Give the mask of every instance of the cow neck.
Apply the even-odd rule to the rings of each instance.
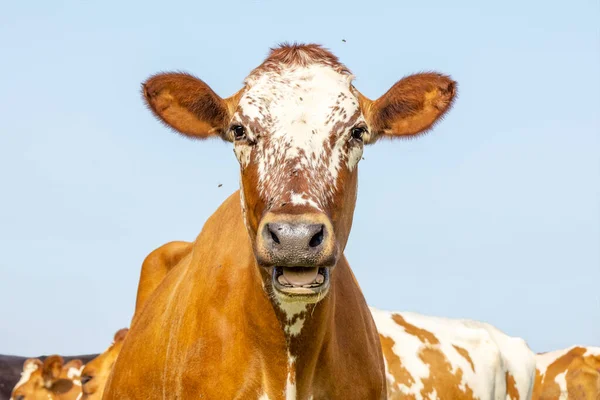
[[[326,348],[331,339],[335,305],[336,291],[337,282],[342,274],[346,275],[346,263],[339,263],[331,277],[331,286],[328,294],[316,304],[308,304],[303,302],[285,303],[271,295],[270,276],[267,270],[258,266],[251,250],[251,243],[245,225],[242,208],[238,200],[235,204],[238,211],[229,215],[236,220],[231,219],[232,227],[236,232],[235,237],[243,231],[246,240],[238,239],[239,243],[243,242],[250,248],[243,252],[238,246],[237,254],[245,253],[250,256],[248,262],[252,268],[245,269],[244,275],[247,282],[254,282],[247,287],[249,291],[244,295],[248,300],[255,299],[262,303],[252,292],[263,290],[264,296],[270,303],[284,339],[287,371],[286,393],[288,398],[295,398],[298,388],[303,392],[309,391],[314,377],[314,373],[318,361],[323,359],[322,349]],[[264,310],[260,303],[251,305],[248,301],[245,308],[250,312],[257,310]],[[231,196],[240,196],[238,191]],[[257,313],[256,318],[265,317]]]

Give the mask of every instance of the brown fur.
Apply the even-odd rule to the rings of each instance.
[[[145,258],[141,269],[136,300],[135,310],[131,326],[135,321],[136,317],[140,312],[151,294],[162,281],[166,275],[180,260],[191,252],[193,243],[181,241],[173,241],[162,246],[153,251]]]
[[[469,363],[474,373],[475,371],[475,367],[471,357],[470,357],[469,353],[465,348],[455,345],[453,345],[453,346],[462,357],[466,359]]]
[[[402,326],[406,333],[414,336],[418,338],[421,342],[432,345],[439,344],[439,340],[437,338],[433,333],[421,328],[415,326],[409,323],[399,314],[393,314],[392,318],[398,325]]]
[[[126,340],[107,385],[105,398],[148,398],[156,394],[156,384],[168,391],[167,397],[244,398],[258,397],[264,382],[270,399],[280,399],[285,389],[287,356],[285,352],[286,342],[279,315],[266,292],[259,289],[263,278],[255,263],[248,236],[241,217],[239,193],[235,192],[209,219],[195,243],[190,257],[183,259],[155,290],[130,333],[136,338]],[[290,345],[298,356],[296,363],[298,396],[305,399],[310,391],[316,398],[381,398],[378,394],[385,390],[383,366],[377,367],[377,355],[382,353],[378,342],[370,339],[377,334],[367,307],[359,288],[351,283],[354,279],[346,261],[343,257],[337,265],[329,295],[310,310],[311,318],[306,321],[302,332]],[[372,382],[374,374],[378,387],[355,382]],[[356,326],[355,329],[332,329],[336,327]],[[143,361],[152,356],[153,363]],[[191,310],[203,310],[200,315]]]
[[[163,397],[254,398],[266,393],[272,400],[282,398],[288,378],[295,384],[298,398],[381,398],[385,396],[385,379],[382,351],[373,320],[364,298],[343,254],[351,228],[357,192],[357,169],[341,168],[337,175],[336,192],[317,214],[313,208],[262,197],[258,190],[258,171],[255,163],[250,162],[242,171],[243,202],[240,208],[240,193],[235,193],[211,216],[189,251],[170,266],[162,281],[143,285],[142,308],[136,315],[107,385],[105,398],[146,398],[158,395]],[[272,266],[261,257],[257,232],[270,218],[302,218],[328,227],[326,251],[318,262],[332,266],[330,292],[303,313],[304,325],[296,337],[283,329],[289,322],[275,300],[271,283]],[[227,99],[221,99],[204,82],[189,75],[172,73],[152,76],[144,86],[144,94],[151,111],[165,123],[184,135],[200,139],[218,135],[227,140],[233,140],[227,126],[246,87]],[[360,96],[362,112],[376,134],[412,135],[430,127],[448,108],[454,95],[454,86],[448,78],[437,75],[436,79],[422,74],[401,81],[374,103]],[[254,70],[250,76],[282,68],[321,63],[345,74],[350,73],[331,53],[317,45],[285,45],[273,50],[263,64]],[[289,179],[281,182],[286,191],[306,193],[309,173],[281,169]],[[346,131],[350,126],[333,126]],[[260,126],[253,126],[253,132],[260,132]],[[248,125],[257,121],[242,121]]]
[[[403,366],[402,361],[393,350],[395,342],[392,338],[379,334],[384,357],[385,357],[387,363],[389,372],[394,378],[394,387],[388,387],[388,400],[403,399],[416,400],[414,395],[405,395],[400,392],[400,384],[409,387],[416,383],[413,377],[407,369]]]
[[[350,70],[339,61],[338,57],[318,44],[293,44],[283,43],[275,48],[271,48],[268,56],[262,64],[253,70],[249,77],[258,75],[266,71],[275,71],[284,66],[297,66],[304,67],[313,64],[321,64],[329,66],[338,72],[350,75]]]
[[[468,387],[461,388],[461,384],[463,372],[459,367],[456,371],[452,371],[452,366],[441,350],[435,347],[424,347],[420,352],[419,356],[424,363],[430,366],[430,370],[435,372],[422,380],[424,387],[421,391],[422,398],[430,398],[435,391],[437,394],[443,393],[445,398],[452,399],[471,400],[475,400],[472,389]]]
[[[447,76],[436,73],[420,73],[403,78],[377,100],[372,101],[360,94],[359,99],[374,139],[384,136],[396,137],[401,136],[405,137],[421,134],[433,128],[451,108],[455,98],[457,88],[457,84]]]
[[[507,388],[507,400],[520,400],[519,392],[518,392],[515,378],[508,372],[505,373],[505,377]]]
[[[573,399],[580,400],[600,400],[600,357],[592,355],[584,356],[586,352],[586,348],[582,347],[575,347],[550,364],[545,371],[537,370],[532,400],[558,400],[561,394],[560,386],[555,381],[556,377],[561,374],[566,373],[565,377],[567,385],[567,391],[569,400]]]
[[[152,113],[167,126],[189,137],[203,139],[215,135],[225,136],[225,130],[231,111],[224,100],[219,97],[209,86],[199,79],[185,73],[172,73],[168,74],[158,74],[148,79],[143,85],[143,94]]]

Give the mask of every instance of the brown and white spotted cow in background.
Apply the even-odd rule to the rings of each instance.
[[[489,324],[477,321],[426,316],[410,312],[390,312],[380,310],[370,307],[378,329],[385,359],[388,382],[388,399],[488,399],[525,400],[530,399],[533,388],[535,372],[535,356],[523,339],[509,336]]]
[[[352,75],[331,53],[316,45],[285,45],[278,48],[246,79],[244,88],[230,98],[222,99],[198,78],[179,73],[157,75],[148,80],[143,88],[149,107],[163,122],[187,136],[198,138],[217,137],[233,142],[241,173],[241,190],[229,197],[207,221],[191,252],[180,260],[152,293],[131,327],[105,389],[104,399],[172,397],[291,399],[380,399],[386,396],[385,368],[379,338],[371,314],[343,253],[350,233],[357,193],[357,167],[365,144],[372,143],[381,137],[412,136],[430,129],[449,108],[455,95],[455,83],[446,76],[434,73],[418,74],[402,79],[380,98],[371,102],[352,85]]]
[[[71,360],[65,364],[62,357],[57,355],[53,355],[46,358],[43,362],[38,359],[29,359],[25,361],[20,381],[16,385],[12,394],[11,400],[73,400],[80,399],[81,395],[81,384],[80,377],[83,364],[81,360]]]
[[[536,369],[537,367],[533,400],[600,400],[600,347],[573,346],[566,349],[536,354]]]

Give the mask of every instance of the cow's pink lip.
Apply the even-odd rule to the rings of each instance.
[[[288,296],[297,296],[308,297],[321,295],[329,288],[329,267],[291,267],[273,266],[272,284],[276,291]]]

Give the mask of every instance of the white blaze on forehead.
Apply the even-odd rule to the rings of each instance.
[[[341,73],[329,66],[320,64],[312,64],[304,67],[296,66],[263,72],[246,80],[247,89],[241,99],[234,121],[238,120],[246,126],[248,138],[257,143],[253,146],[237,141],[235,153],[244,169],[251,161],[257,163],[259,192],[266,198],[282,200],[286,194],[293,203],[322,207],[324,202],[331,200],[335,192],[338,174],[343,165],[350,169],[355,167],[362,154],[362,144],[348,145],[349,131],[353,126],[362,121],[358,101],[351,89],[352,75]],[[290,196],[284,184],[296,173],[308,182],[308,192]]]
[[[20,379],[15,386],[15,389],[21,386],[27,382],[30,378],[32,373],[36,371],[39,368],[37,364],[33,363],[28,363],[24,368],[21,374],[21,378]]]

